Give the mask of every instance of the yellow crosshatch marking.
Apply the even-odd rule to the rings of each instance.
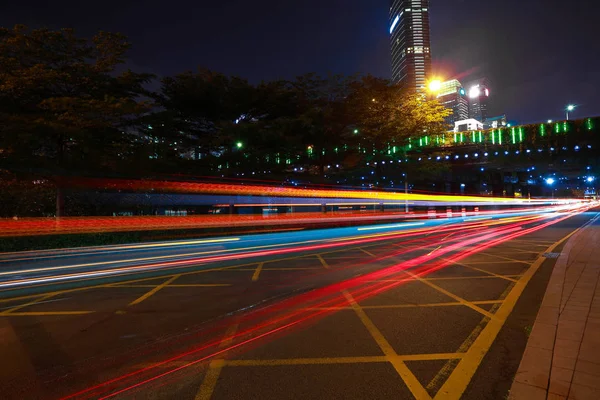
[[[349,357],[337,357],[250,359],[232,360],[224,358],[228,353],[222,353],[220,357],[205,365],[206,371],[195,398],[205,400],[211,399],[224,367],[273,367],[295,365],[312,365],[390,363],[416,399],[459,399],[466,388],[530,279],[540,266],[544,259],[540,258],[531,262],[486,253],[473,254],[499,258],[506,261],[461,261],[452,263],[484,274],[475,276],[419,276],[409,271],[403,271],[407,278],[372,280],[378,282],[418,281],[455,300],[437,303],[409,304],[359,305],[348,291],[343,293],[349,305],[339,307],[307,308],[307,310],[353,310],[383,354]],[[373,321],[365,311],[407,308],[437,308],[443,309],[449,307],[469,307],[484,316],[454,353],[398,354]],[[147,292],[132,301],[130,305],[138,304],[168,289],[213,287],[217,290],[222,287],[230,287],[232,283],[176,283],[180,277],[210,272],[252,272],[252,282],[258,281],[260,276],[267,271],[297,271],[330,268],[322,255],[347,252],[351,249],[345,249],[299,256],[181,273],[91,286],[0,300],[0,302],[23,300],[23,304],[16,305],[0,313],[0,317],[32,316],[51,317],[85,315],[96,311],[73,310],[29,312],[25,309],[65,293],[76,293],[95,288],[149,288]],[[469,301],[436,285],[436,281],[465,280],[463,281],[496,279],[510,282],[504,293],[497,300]],[[446,364],[430,382],[420,382],[410,369],[409,361],[425,361],[429,360],[446,360]],[[512,263],[525,264],[522,274],[498,274],[473,266],[481,264],[507,264]],[[286,268],[268,268],[269,263],[294,259],[312,259],[318,267]],[[239,326],[235,322],[227,329],[218,347],[223,348],[235,344],[235,334]],[[550,252],[577,230],[549,247],[545,252]],[[182,361],[174,361],[167,366],[183,366],[189,363]],[[376,258],[371,252],[358,247],[352,248]],[[390,242],[385,248],[406,246]],[[482,305],[492,305],[489,311],[482,309]],[[361,247],[381,246],[381,242]],[[523,253],[544,253],[523,251]],[[530,244],[523,240],[525,246]]]

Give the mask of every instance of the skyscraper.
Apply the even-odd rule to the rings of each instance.
[[[451,115],[446,118],[446,122],[452,126],[454,126],[454,122],[468,119],[469,115],[469,104],[467,99],[466,92],[461,83],[458,80],[454,79],[442,83],[440,89],[437,94],[437,99],[439,103],[453,111]]]
[[[418,91],[424,91],[431,71],[429,8],[429,0],[391,0],[389,28],[391,39],[392,75],[392,81],[405,83],[408,87]]]
[[[469,100],[469,118],[475,119],[481,122],[485,122],[488,117],[488,101],[490,93],[489,89],[486,82],[483,81],[470,87],[468,92]]]

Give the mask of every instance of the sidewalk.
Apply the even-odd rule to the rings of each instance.
[[[574,234],[564,247],[555,265],[547,289],[508,398],[514,400],[560,399],[593,400],[600,399],[600,222],[595,218],[592,223]]]

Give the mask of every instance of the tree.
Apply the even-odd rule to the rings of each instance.
[[[360,135],[361,145],[368,148],[366,152],[370,161],[381,161],[387,158],[391,148],[396,148],[401,152],[405,152],[412,140],[425,136],[444,135],[447,131],[446,117],[451,114],[451,110],[445,108],[435,100],[431,100],[419,93],[415,93],[400,85],[394,85],[389,80],[366,75],[352,84],[352,92],[347,100],[349,113],[354,119]],[[378,163],[376,168],[377,176],[382,177],[382,163]]]
[[[0,161],[10,168],[42,167],[49,174],[77,168],[91,169],[113,167],[122,159],[134,136],[127,133],[138,117],[149,110],[149,103],[139,98],[147,94],[143,87],[152,75],[135,73],[129,70],[118,72],[117,67],[124,62],[124,56],[130,46],[123,35],[101,32],[89,40],[77,37],[73,29],[63,29],[55,31],[44,29],[31,30],[24,26],[18,25],[12,29],[0,28],[0,150]]]
[[[149,104],[138,99],[147,93],[142,86],[152,77],[147,74],[138,74],[128,70],[121,73],[116,72],[117,66],[124,62],[124,55],[129,46],[123,35],[101,32],[90,40],[77,37],[72,29],[53,31],[45,29],[30,30],[23,26],[17,26],[13,30],[0,28],[0,137],[4,160],[18,164],[20,160],[26,163],[45,161],[44,166],[57,165],[64,168],[86,161],[108,161],[107,156],[118,153],[119,147],[127,143],[128,136],[122,133],[134,122],[136,117],[149,110]]]

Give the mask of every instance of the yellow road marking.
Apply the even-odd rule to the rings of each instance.
[[[451,262],[451,263],[476,271],[484,273],[489,275],[489,277],[493,277],[508,280],[514,282],[518,281],[513,277],[519,277],[522,275],[502,275],[491,272],[484,269],[482,269],[475,267],[456,261],[450,259],[442,258],[445,261]]]
[[[198,287],[225,287],[232,286],[232,284],[170,284],[163,287],[174,288]],[[117,287],[134,288],[154,288],[158,285],[153,285],[147,284],[149,285],[137,284],[133,284],[129,285],[117,285],[119,286],[111,285],[105,285],[101,287],[113,288]]]
[[[480,252],[479,255],[490,256],[488,257],[493,257],[506,260],[515,263],[520,263],[528,265],[528,266],[531,265],[531,262],[521,260],[517,260],[512,258],[501,256],[493,254],[490,254],[486,252]]]
[[[326,261],[325,261],[321,255],[322,254],[317,254],[316,257],[318,258],[322,265],[325,269],[329,269],[330,268]]]
[[[368,255],[373,257],[377,257],[376,255],[362,248],[360,248],[361,251]]]
[[[159,291],[163,288],[167,286],[181,276],[182,275],[175,275],[171,277],[171,278],[159,285],[154,287],[154,288],[138,298],[130,303],[129,302],[129,306],[135,305],[140,303],[153,295]]]
[[[43,301],[52,297],[56,296],[58,294],[50,293],[52,294],[43,295],[36,299],[36,300],[19,305],[11,308],[2,312],[0,312],[0,316],[5,315],[11,314],[13,312],[18,310],[35,304]]]
[[[75,315],[83,315],[88,314],[95,313],[95,311],[52,311],[48,312],[16,312],[5,314],[0,313],[0,317],[26,316],[52,316]]]
[[[195,397],[195,400],[208,400],[211,398],[219,378],[221,371],[226,364],[225,359],[217,359],[210,362],[208,369],[201,385]],[[238,329],[239,323],[233,323],[226,331],[223,338],[219,344],[219,348],[223,348],[229,345],[233,339],[233,337]]]
[[[228,346],[232,341],[235,334],[236,333],[239,326],[239,323],[235,323],[231,325],[230,325],[226,332],[225,333],[223,338],[219,345],[220,349],[221,348]]]
[[[496,317],[491,319],[475,340],[465,355],[458,364],[448,379],[436,394],[435,399],[442,399],[446,400],[459,399],[463,394],[480,364],[492,345],[496,337],[513,309],[528,283],[546,259],[540,256],[528,269],[523,276],[514,286],[496,313]],[[545,252],[551,252],[558,246],[577,232],[583,228],[578,228],[549,247]]]
[[[264,262],[260,262],[262,263],[259,263],[255,270],[255,271],[252,277],[252,281],[256,282],[259,278],[260,273],[264,265]]]
[[[440,287],[408,271],[404,270],[403,272],[407,274],[440,292],[450,297],[468,307],[488,317],[493,318],[493,315],[487,311],[476,305]]]
[[[370,319],[364,311],[347,291],[342,292],[363,324],[366,328],[385,355],[390,358],[390,362],[396,371],[403,380],[413,395],[417,400],[426,399],[431,399],[431,397],[402,360],[397,359],[397,355],[394,349],[375,325]]]
[[[412,304],[375,305],[361,306],[362,309],[391,309],[404,308],[435,307],[439,307],[464,306],[464,304],[459,302],[445,302],[441,303]],[[354,309],[349,306],[345,307],[341,306],[339,307],[314,307],[306,309],[308,310],[349,310]],[[500,300],[486,300],[484,301],[474,301],[470,303],[474,304],[484,305],[491,304],[500,304],[504,301]]]
[[[441,245],[437,247],[433,250],[426,255],[430,255],[432,254],[436,251],[440,249],[442,247]]]
[[[195,397],[195,400],[209,400],[212,396],[215,387],[219,378],[221,371],[225,365],[225,360],[221,359],[217,359],[210,362],[209,366],[203,381],[200,387],[198,392]]]

